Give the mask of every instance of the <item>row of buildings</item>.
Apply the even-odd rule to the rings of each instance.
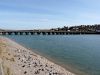
[[[53,28],[50,30],[57,31],[67,31],[80,32],[78,31],[83,32],[100,32],[100,24],[97,24],[93,25],[85,25],[73,26],[67,27],[69,26],[65,26],[61,28]]]

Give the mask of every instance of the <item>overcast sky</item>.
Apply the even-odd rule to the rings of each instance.
[[[51,28],[67,26],[73,25],[86,24],[96,24],[100,23],[100,0],[0,0],[0,28],[7,29],[38,29],[42,28],[43,29],[47,28]]]

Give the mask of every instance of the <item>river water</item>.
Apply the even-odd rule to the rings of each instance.
[[[55,63],[59,64],[73,72],[77,74],[78,75],[100,75],[100,35],[8,35],[5,37],[8,37],[13,40],[28,48],[34,49],[33,50],[33,51],[38,53],[46,57],[51,59],[52,61],[56,61]]]

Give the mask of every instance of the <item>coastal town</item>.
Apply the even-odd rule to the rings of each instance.
[[[52,29],[50,30],[61,31],[71,31],[75,32],[79,31],[84,32],[100,32],[100,24],[96,24],[92,25],[80,25],[76,26],[78,25],[74,26],[65,26],[61,28],[59,28],[61,27]]]

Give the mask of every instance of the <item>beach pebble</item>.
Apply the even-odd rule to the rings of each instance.
[[[76,75],[66,70],[58,65],[55,64],[44,57],[41,56],[35,53],[30,50],[27,49],[16,43],[12,41],[7,38],[1,38],[5,40],[4,43],[8,43],[5,45],[7,46],[2,48],[6,51],[4,52],[8,52],[8,54],[4,53],[6,54],[2,54],[3,56],[1,57],[6,58],[8,59],[7,54],[9,57],[10,58],[14,57],[14,61],[16,62],[11,62],[5,59],[3,60],[5,61],[4,64],[10,68],[12,73],[14,73],[11,75]]]

